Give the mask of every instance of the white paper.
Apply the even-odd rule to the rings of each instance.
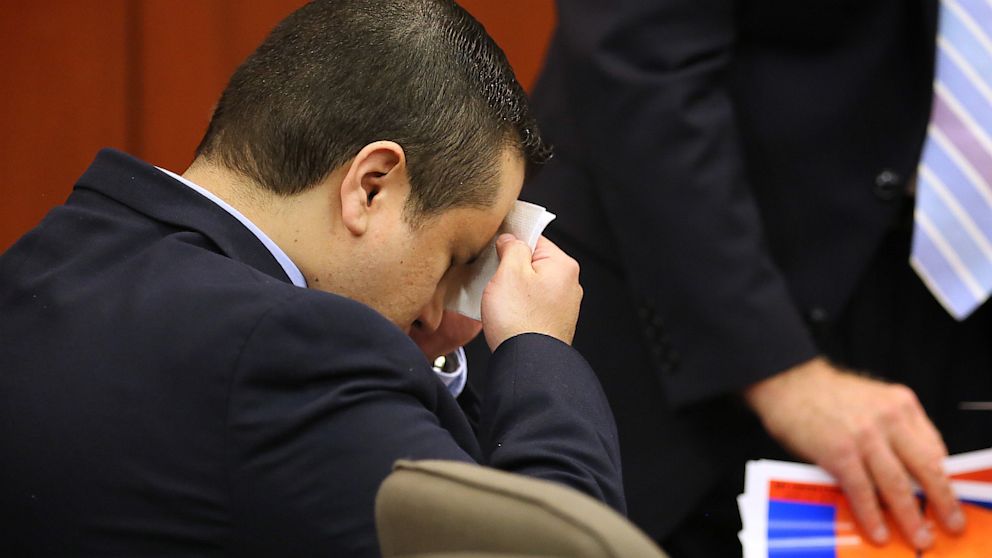
[[[836,485],[836,481],[821,468],[810,465],[761,459],[748,462],[746,466],[744,493],[737,497],[737,501],[742,521],[742,529],[738,536],[742,544],[745,558],[767,558],[769,553],[769,488],[772,481],[778,481],[814,484]],[[992,470],[992,448],[951,456],[944,461],[944,469],[950,476]],[[785,544],[805,544],[810,548],[852,546],[862,545],[859,535],[815,538],[775,539],[776,551],[794,551],[801,547],[781,546]],[[967,480],[952,480],[951,485],[956,495],[963,500],[984,503],[992,503],[992,483]],[[837,524],[839,531],[850,533],[853,526]],[[858,555],[847,550],[847,555]]]

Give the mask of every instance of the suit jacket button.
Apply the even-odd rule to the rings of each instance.
[[[887,169],[881,172],[876,176],[873,188],[873,192],[877,198],[883,201],[890,201],[898,197],[903,186],[903,181],[900,175],[891,170]]]
[[[814,324],[819,324],[823,323],[827,321],[829,317],[828,312],[822,307],[817,306],[810,309],[808,313],[808,321]]]

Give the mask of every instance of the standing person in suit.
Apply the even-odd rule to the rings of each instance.
[[[992,318],[987,304],[959,323],[945,312],[909,266],[914,178],[931,108],[937,6],[936,1],[634,0],[561,0],[558,25],[532,105],[556,156],[527,186],[523,195],[560,215],[547,234],[581,263],[586,294],[574,344],[598,371],[618,421],[630,515],[674,556],[730,556],[741,552],[735,534],[740,527],[734,497],[741,492],[744,460],[754,456],[785,456],[766,434],[794,455],[826,467],[844,486],[866,536],[881,542],[898,531],[919,548],[929,545],[933,534],[920,515],[909,481],[920,482],[944,529],[958,533],[965,523],[939,465],[948,447],[955,452],[992,446],[990,413],[962,410],[961,401],[992,399]],[[882,505],[891,510],[895,523],[882,522]]]
[[[582,293],[574,260],[543,238],[533,252],[507,234],[497,240],[501,264],[483,299],[483,331],[496,356],[475,430],[413,340],[437,352],[465,342],[481,329],[442,313],[442,302],[470,261],[487,247],[520,191],[526,162],[545,153],[524,96],[503,54],[476,20],[450,0],[317,0],[286,18],[234,74],[217,107],[192,166],[181,176],[113,150],[102,151],[67,200],[0,258],[0,546],[11,555],[289,555],[376,556],[373,498],[396,458],[465,460],[567,484],[623,510],[616,432],[608,405],[588,364],[569,346]]]

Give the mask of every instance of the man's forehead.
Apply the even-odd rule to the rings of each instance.
[[[436,220],[435,226],[440,227],[453,242],[464,242],[480,249],[495,236],[501,223],[509,213],[518,197],[523,185],[525,161],[519,150],[507,148],[499,155],[495,191],[492,202],[485,206],[462,206],[449,209],[443,212],[443,217]]]

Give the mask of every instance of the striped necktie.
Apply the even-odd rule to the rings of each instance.
[[[956,320],[963,320],[986,301],[992,291],[992,0],[941,0],[940,19],[937,42],[933,108],[918,174],[911,264],[937,299]]]

